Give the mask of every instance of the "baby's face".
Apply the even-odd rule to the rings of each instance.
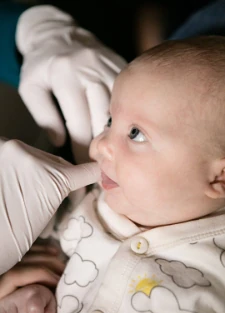
[[[108,205],[115,211],[126,216],[137,223],[148,226],[154,226],[175,223],[199,217],[211,212],[202,205],[205,200],[204,189],[207,183],[204,155],[192,136],[195,132],[189,122],[187,110],[190,102],[194,105],[199,100],[197,91],[178,77],[166,77],[156,71],[149,75],[142,70],[131,72],[126,70],[117,77],[112,95],[110,110],[111,118],[102,133],[92,141],[90,152],[91,157],[99,163],[102,171],[102,179],[100,183],[105,192],[105,199]]]

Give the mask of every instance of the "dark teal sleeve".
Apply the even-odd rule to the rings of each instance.
[[[20,57],[18,52],[16,48],[15,39],[16,28],[18,20],[20,16],[29,6],[21,4],[13,3],[9,1],[0,1],[0,81],[8,83],[13,86],[18,87],[20,71],[21,63]]]

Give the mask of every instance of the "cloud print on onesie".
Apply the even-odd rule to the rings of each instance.
[[[80,303],[78,299],[74,296],[70,295],[67,295],[63,297],[60,304],[59,303],[57,312],[60,313],[77,313],[81,312],[83,308],[83,304]],[[71,312],[71,308],[73,308],[72,310]]]
[[[81,240],[90,237],[93,233],[93,227],[87,222],[83,216],[79,216],[78,218],[71,218],[68,222],[67,227],[64,231],[62,237],[61,244],[63,249],[68,256],[71,256],[76,250],[77,246]]]
[[[220,261],[223,267],[225,267],[225,247],[224,238],[220,236],[220,237],[213,238],[213,242],[215,246],[221,250],[220,257]]]
[[[93,261],[89,260],[83,260],[81,256],[77,253],[74,253],[71,258],[64,272],[64,282],[67,286],[68,285],[76,284],[81,287],[86,287],[96,279],[98,275],[99,270],[97,269],[96,265]],[[76,271],[73,270],[76,269]]]
[[[149,296],[142,292],[138,292],[133,295],[131,300],[131,304],[134,309],[135,310],[139,312],[162,313],[162,312],[173,313],[197,313],[197,312],[186,310],[180,307],[178,300],[175,295],[172,291],[166,288],[161,286],[156,286],[158,287],[154,287],[151,291],[151,293]]]
[[[211,286],[211,283],[205,278],[203,273],[199,270],[195,268],[186,266],[185,264],[179,261],[169,261],[165,259],[156,259],[155,262],[160,266],[160,270],[165,274],[170,277],[176,285],[182,288],[190,288],[196,285],[201,286],[207,287]]]

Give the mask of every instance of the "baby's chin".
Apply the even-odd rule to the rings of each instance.
[[[125,216],[130,219],[129,216],[130,212],[134,210],[127,202],[124,198],[120,193],[120,188],[116,188],[108,191],[103,189],[104,195],[104,200],[111,209],[118,214],[124,215]],[[137,214],[138,216],[138,211]]]
[[[102,189],[104,193],[104,200],[111,209],[117,213],[119,213],[118,210],[119,206],[121,208],[122,203],[119,201],[117,202],[111,193],[103,188]],[[118,205],[115,204],[118,203]]]
[[[156,215],[152,212],[153,213],[145,214],[146,213],[141,214],[140,209],[135,206],[130,204],[123,196],[118,196],[105,192],[104,195],[104,200],[111,209],[116,213],[124,216],[127,218],[139,227],[151,228],[168,225],[170,224],[167,218],[162,216]]]

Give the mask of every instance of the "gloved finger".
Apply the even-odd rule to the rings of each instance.
[[[125,68],[126,63],[123,64],[123,66],[119,67],[117,65],[107,58],[105,58],[102,54],[100,57],[102,61],[101,67],[100,70],[100,77],[102,78],[102,82],[107,86],[109,91],[112,92],[114,82],[116,78],[123,68]]]
[[[63,181],[65,186],[61,186],[61,188],[65,187],[67,195],[71,191],[79,189],[88,185],[94,183],[100,179],[100,169],[96,161],[75,166],[60,157],[53,155],[35,148],[31,147],[26,144],[16,140],[11,140],[12,144],[8,144],[8,148],[7,155],[10,155],[16,152],[19,157],[19,153],[23,154],[29,152],[30,152],[30,156],[34,154],[38,159],[45,163],[45,166],[49,165],[49,171],[53,168],[58,171],[65,175],[60,175],[62,183]]]
[[[66,166],[63,171],[66,176],[68,183],[67,189],[68,187],[70,191],[76,190],[83,187],[96,182],[100,180],[100,176],[101,174],[99,166],[96,162],[89,162],[91,163],[87,163],[79,165],[73,166],[74,165],[68,166]]]
[[[55,92],[55,96],[56,96],[66,121],[66,126],[70,136],[72,146],[73,154],[77,162],[80,163],[88,161],[88,147],[92,138],[92,133],[89,108],[86,95],[83,88],[77,86],[71,85],[71,82],[68,82],[67,86],[63,88],[58,88]]]
[[[121,70],[124,69],[127,64],[126,60],[124,59],[119,55],[115,53],[111,53],[113,52],[108,48],[106,47],[102,47],[102,51],[106,52],[99,55],[99,57],[103,64],[104,64],[109,68],[115,73],[117,74],[120,73]]]
[[[118,75],[118,73],[116,72],[111,68],[106,65],[108,64],[101,64],[100,72],[99,74],[100,78],[99,82],[103,84],[108,90],[110,94],[111,96],[111,94],[115,80]]]
[[[31,85],[21,83],[19,87],[19,92],[26,106],[36,122],[41,128],[45,129],[51,142],[56,146],[62,146],[64,143],[66,138],[66,134],[63,122],[61,117],[54,102],[50,91],[46,90],[45,89],[33,84],[29,84]]]
[[[106,125],[109,114],[110,93],[106,86],[97,83],[93,84],[90,83],[86,91],[90,111],[92,127],[93,137],[95,137],[100,134],[103,130],[105,125]]]
[[[70,163],[61,157],[52,154],[48,152],[44,151],[41,150],[28,145],[20,141],[16,140],[10,140],[12,143],[13,141],[15,146],[15,142],[19,145],[26,154],[29,153],[31,157],[31,155],[35,156],[39,161],[44,159],[47,165],[48,164],[50,160],[52,163],[58,164],[66,164],[70,165],[72,163]],[[13,146],[12,148],[14,148]]]

